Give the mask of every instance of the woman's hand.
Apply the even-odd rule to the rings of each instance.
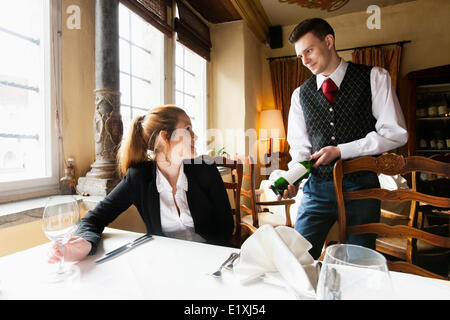
[[[91,249],[92,245],[90,242],[80,237],[76,236],[71,238],[63,247],[62,249],[64,252],[64,261],[73,262],[77,262],[83,260],[89,253]],[[60,246],[53,244],[49,252],[48,257],[49,255],[48,262],[53,263],[59,262],[63,254],[60,250]]]

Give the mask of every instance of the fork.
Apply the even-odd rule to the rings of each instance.
[[[234,264],[236,260],[240,257],[240,253],[239,253],[235,255],[229,262],[225,267],[225,269],[229,270],[233,270]]]
[[[217,277],[221,277],[221,271],[229,262],[234,260],[239,255],[236,253],[231,253],[229,257],[224,261],[217,271],[211,274],[212,276]]]

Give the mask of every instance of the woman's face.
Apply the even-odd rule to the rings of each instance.
[[[195,134],[192,129],[192,124],[190,119],[187,115],[183,115],[180,119],[175,129],[170,138],[169,146],[170,146],[169,152],[169,156],[171,160],[176,162],[181,161],[185,159],[190,159],[196,157],[195,141],[198,138]]]

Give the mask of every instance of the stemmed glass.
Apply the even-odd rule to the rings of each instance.
[[[59,262],[58,261],[56,271],[50,273],[48,280],[50,282],[58,282],[63,281],[73,275],[76,270],[71,266],[64,263],[64,246],[74,234],[78,227],[80,216],[79,208],[76,200],[73,196],[67,195],[69,196],[58,196],[50,197],[46,204],[42,219],[42,229],[46,236],[57,245],[59,250],[63,254]]]
[[[385,257],[374,250],[366,248],[361,246],[345,244],[338,244],[327,247],[317,286],[317,298],[325,300],[345,300],[349,299],[354,300],[364,299],[375,300],[392,298],[392,285]]]

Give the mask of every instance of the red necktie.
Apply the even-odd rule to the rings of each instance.
[[[337,94],[338,88],[331,78],[328,78],[327,80],[323,82],[322,89],[323,92],[327,100],[332,104],[334,103],[335,99]]]

